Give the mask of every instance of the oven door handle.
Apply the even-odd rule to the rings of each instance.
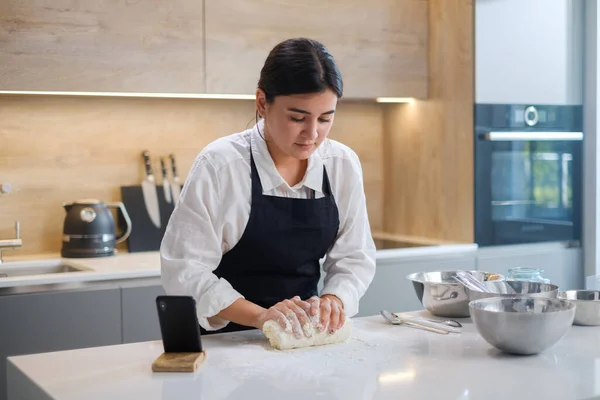
[[[538,131],[534,132],[517,132],[497,131],[495,132],[489,132],[482,135],[482,139],[489,141],[583,141],[583,132],[542,132]]]

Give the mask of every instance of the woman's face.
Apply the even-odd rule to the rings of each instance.
[[[275,148],[270,147],[270,151],[276,151],[278,156],[292,157],[301,160],[306,160],[328,135],[331,128],[338,99],[334,92],[327,90],[321,93],[305,94],[282,96],[276,96],[272,104],[268,104],[263,91],[259,89],[257,93],[257,106],[259,113],[265,119],[265,138],[270,145],[274,144]]]

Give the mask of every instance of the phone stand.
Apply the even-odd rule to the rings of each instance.
[[[205,360],[206,356],[205,350],[201,352],[173,353],[162,353],[152,364],[152,372],[195,372],[200,364]]]

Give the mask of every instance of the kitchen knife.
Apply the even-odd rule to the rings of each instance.
[[[173,182],[172,180],[171,188],[174,202],[177,203],[178,199],[179,199],[180,195],[181,188],[180,179],[178,175],[174,154],[170,154]]]
[[[167,172],[165,164],[164,158],[161,158],[160,163],[161,161],[162,178],[162,182],[165,199],[166,199],[167,203],[171,204],[172,202],[170,183],[167,176]]]
[[[149,151],[145,150],[142,154],[145,166],[146,176],[141,184],[144,201],[150,219],[154,225],[159,229],[161,225],[157,189],[151,163]]]

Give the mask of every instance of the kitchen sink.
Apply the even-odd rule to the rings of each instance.
[[[71,263],[65,261],[61,259],[54,260],[28,261],[6,262],[0,265],[0,278],[6,278],[24,276],[48,274],[66,273],[90,271],[90,269]]]

